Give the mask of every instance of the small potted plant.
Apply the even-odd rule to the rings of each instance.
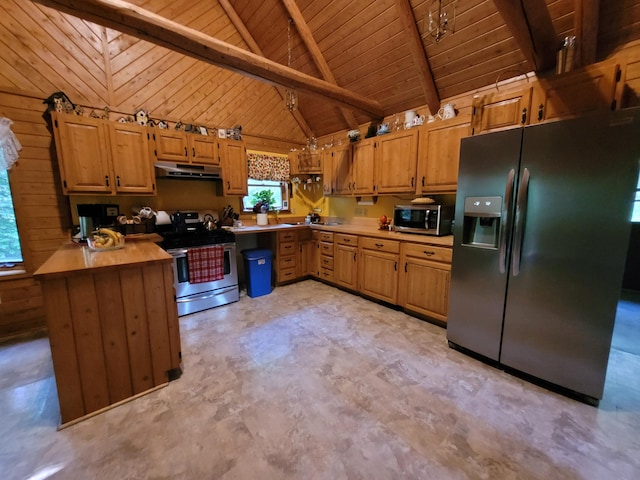
[[[275,200],[273,191],[264,189],[266,190],[261,190],[253,194],[252,200],[254,204],[253,210],[256,214],[257,220],[257,225],[268,225],[268,219],[267,215],[268,211],[273,210],[273,205],[275,204]]]

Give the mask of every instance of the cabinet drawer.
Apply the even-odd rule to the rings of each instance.
[[[320,278],[327,281],[333,282],[335,277],[334,278],[334,274],[333,270],[326,269],[321,267],[320,272]]]
[[[296,275],[295,268],[291,268],[291,269],[280,270],[278,273],[278,282],[284,282],[296,279]]]
[[[334,242],[339,244],[346,245],[350,245],[357,246],[358,242],[358,238],[356,235],[342,234],[335,234],[334,238]]]
[[[452,249],[448,248],[431,246],[432,245],[427,245],[408,243],[403,243],[403,251],[405,255],[429,260],[445,262],[452,262]]]
[[[331,232],[320,232],[320,241],[325,242],[333,242],[334,240],[334,234]]]
[[[386,252],[391,253],[400,253],[400,242],[393,240],[385,240],[377,238],[365,237],[360,237],[360,246],[365,249],[370,249],[370,250]]]
[[[321,254],[320,263],[321,268],[324,268],[332,270],[334,269],[334,258],[330,256],[322,255]]]
[[[289,268],[295,268],[296,264],[296,256],[294,255],[289,255],[287,256],[281,256],[278,260],[278,266],[280,270],[286,269]]]
[[[296,251],[296,242],[291,241],[293,242],[285,242],[279,243],[278,248],[278,252],[280,256],[289,255],[293,255]]]
[[[321,255],[326,255],[333,256],[334,247],[333,243],[321,242],[320,245],[320,249]]]
[[[297,232],[295,231],[286,231],[282,232],[278,232],[278,241],[280,242],[295,241],[297,240]]]

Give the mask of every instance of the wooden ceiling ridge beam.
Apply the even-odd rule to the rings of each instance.
[[[407,41],[412,57],[418,68],[427,106],[433,115],[440,109],[440,100],[439,95],[419,31],[416,22],[410,0],[397,0],[395,1],[399,19],[407,36]]]
[[[294,0],[282,0],[282,1],[311,56],[315,64],[319,70],[324,80],[337,86],[338,84],[329,66],[299,8]],[[339,108],[349,128],[354,129],[358,129],[358,123],[352,111],[344,107]]]
[[[559,47],[559,40],[555,31],[549,11],[544,0],[493,0],[496,7],[514,38],[532,71],[540,72],[554,68],[556,61],[556,54]]]
[[[237,13],[235,9],[228,0],[218,0],[218,2],[221,6],[240,35],[253,53],[257,54],[264,57],[264,53],[255,40]],[[313,137],[314,133],[299,110],[295,109],[291,114],[307,138]],[[284,103],[285,95],[285,88],[278,86],[274,86]]]
[[[380,103],[349,90],[295,70],[175,22],[142,8],[121,0],[33,0],[34,2],[139,38],[191,57],[273,85],[278,85],[297,90],[364,113],[374,119],[384,118],[384,109]]]
[[[600,0],[575,0],[576,4],[574,19],[575,25],[574,30],[576,37],[576,50],[574,58],[574,67],[586,66],[595,63],[597,54],[597,46],[599,23]]]

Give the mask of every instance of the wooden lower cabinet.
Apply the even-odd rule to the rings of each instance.
[[[398,284],[398,270],[400,242],[392,240],[383,240],[378,238],[360,237],[359,242],[359,263],[358,267],[359,281],[359,292],[372,297],[394,304],[397,302]]]
[[[277,232],[276,260],[275,258],[276,283],[279,284],[287,283],[298,278],[299,260],[299,244],[297,231]]]
[[[318,267],[319,271],[318,275],[320,279],[330,282],[334,282],[334,233],[330,232],[319,232],[318,257]]]
[[[403,243],[401,250],[401,268],[399,286],[398,304],[407,310],[412,311],[446,322],[447,316],[451,265],[452,249],[421,244]]]
[[[333,266],[334,278],[335,283],[343,287],[354,290],[357,290],[357,266],[358,244],[358,238],[356,235],[342,234],[334,234],[334,262]]]

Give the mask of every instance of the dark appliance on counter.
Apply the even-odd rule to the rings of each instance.
[[[169,229],[157,230],[164,240],[159,245],[173,257],[174,285],[179,316],[181,316],[238,301],[239,297],[235,234],[225,229],[206,230],[202,222],[198,221],[199,216],[198,212],[181,212],[182,220]],[[189,250],[198,249],[220,244],[223,248],[223,257],[222,261],[223,279],[196,283],[190,283],[190,273]]]
[[[411,205],[395,205],[394,211],[393,223],[395,230],[399,232],[438,236],[450,235],[452,232],[452,223],[454,215],[454,207],[437,204],[413,204]]]
[[[602,397],[613,329],[627,251],[634,190],[638,180],[638,161],[640,157],[640,109],[628,109],[586,117],[473,136],[462,140],[461,147],[447,331],[450,346],[479,356],[486,361],[588,403],[597,404]]]
[[[111,204],[77,204],[76,207],[80,227],[81,241],[85,241],[95,229],[102,227],[109,227],[114,226],[119,215],[119,205]]]

